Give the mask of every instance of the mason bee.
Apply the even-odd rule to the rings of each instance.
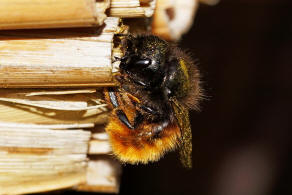
[[[159,160],[166,152],[173,150],[177,147],[180,147],[180,154],[182,163],[186,167],[192,167],[191,155],[192,151],[192,137],[189,119],[188,109],[198,109],[198,102],[201,98],[200,75],[198,69],[189,56],[179,49],[154,35],[127,35],[122,44],[124,55],[120,60],[119,73],[114,76],[119,85],[117,88],[107,88],[105,91],[105,98],[112,111],[106,130],[109,135],[111,144],[113,151],[117,158],[123,162],[133,164],[142,163],[146,163]]]

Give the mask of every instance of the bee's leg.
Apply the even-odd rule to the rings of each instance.
[[[153,115],[159,115],[159,113],[155,110],[150,107],[143,105],[138,106],[143,110]]]
[[[142,114],[137,110],[135,116],[135,117],[132,125],[127,116],[124,112],[125,111],[123,111],[119,109],[120,110],[116,110],[116,114],[121,122],[123,122],[127,127],[131,129],[135,129],[143,122],[144,118]]]
[[[123,111],[119,109],[115,111],[117,116],[118,116],[119,120],[124,124],[130,129],[134,129],[134,125],[132,125],[128,119],[128,118],[124,112],[125,111]]]
[[[127,92],[126,93],[128,97],[132,102],[134,104],[140,103],[140,100],[138,98]]]
[[[133,125],[129,122],[128,118],[124,112],[123,110],[117,108],[120,106],[119,103],[118,96],[117,98],[116,92],[112,91],[114,90],[109,90],[108,92],[108,96],[111,104],[113,108],[115,108],[118,110],[115,110],[116,114],[121,122],[126,125],[129,129],[134,129]]]
[[[109,90],[108,93],[110,101],[114,109],[115,108],[116,108],[115,112],[121,122],[126,125],[129,129],[135,129],[140,125],[143,120],[143,116],[140,112],[136,110],[136,112],[133,124],[132,125],[124,111],[120,109],[118,109],[120,106],[119,101],[117,95],[121,96],[112,90]],[[134,98],[136,97],[132,96],[130,97]],[[138,100],[137,98],[134,100]],[[128,95],[130,95],[129,93]]]
[[[116,114],[121,122],[126,125],[129,129],[135,129],[142,123],[144,118],[142,114],[138,111],[137,111],[134,119],[133,126],[126,115],[123,110],[118,109],[117,111],[116,109]]]
[[[110,90],[109,89],[108,93],[110,101],[113,107],[113,108],[117,108],[119,105],[119,103],[116,95],[114,91]]]

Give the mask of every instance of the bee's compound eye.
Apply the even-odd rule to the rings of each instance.
[[[149,59],[139,59],[141,60],[137,60],[135,63],[135,65],[142,67],[149,67],[147,66],[151,65],[151,60]]]

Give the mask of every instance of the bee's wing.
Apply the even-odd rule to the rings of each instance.
[[[171,99],[173,109],[179,126],[181,131],[181,144],[179,154],[180,152],[180,159],[184,167],[188,168],[192,168],[192,135],[190,123],[189,118],[189,114],[188,109],[175,99]]]

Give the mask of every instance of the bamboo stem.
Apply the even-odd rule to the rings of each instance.
[[[40,28],[79,27],[83,27],[98,26],[102,25],[106,17],[104,13],[106,8],[106,4],[102,5],[104,7],[103,11],[101,8],[97,13],[96,6],[96,0],[29,0],[0,0],[0,29],[23,29]],[[99,3],[99,7],[101,7],[101,3]]]
[[[4,31],[0,32],[0,87],[51,87],[112,86],[114,85],[112,77],[112,59],[113,39],[114,33],[121,31],[118,18],[110,17],[105,20],[106,26],[97,30],[92,30],[73,29],[70,31],[53,30],[17,31]]]
[[[11,125],[6,128],[4,123],[0,127],[0,194],[17,194],[39,192],[64,188],[70,187],[82,183],[86,182],[86,165],[87,159],[86,155],[88,146],[88,142],[91,134],[89,131],[77,130],[56,130],[41,128],[20,128],[16,125]]]
[[[127,0],[112,0],[111,5],[109,12],[110,16],[120,17],[125,18],[144,17],[150,17],[153,15],[156,3],[156,0],[152,0],[145,2],[141,3],[141,1],[135,0],[125,1]]]
[[[44,90],[32,89],[27,89],[23,90],[17,89],[2,89],[0,92],[0,121],[3,123],[29,123],[54,125],[61,124],[84,124],[91,123],[102,124],[107,121],[108,110],[106,104],[104,104],[102,92],[94,92],[91,90],[66,90],[62,91],[62,89],[56,90],[50,90],[46,93]]]

